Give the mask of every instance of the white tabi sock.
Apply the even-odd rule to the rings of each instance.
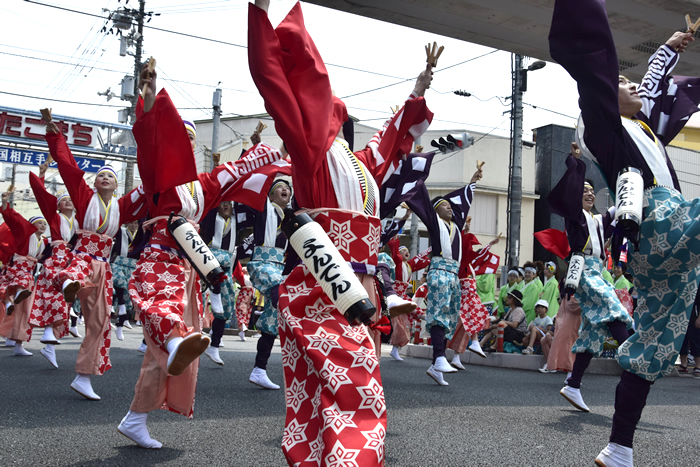
[[[167,349],[169,354],[170,354],[174,353],[180,344],[184,339],[181,337],[175,337],[170,340],[167,344]]]
[[[124,304],[120,304],[118,310],[118,315],[121,316],[126,315],[126,305]]]
[[[51,326],[47,326],[44,332],[40,341],[56,341],[56,339]]]
[[[220,294],[211,293],[210,298],[211,303],[212,311],[217,314],[221,314],[224,312]]]

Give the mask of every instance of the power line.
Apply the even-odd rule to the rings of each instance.
[[[563,113],[537,106],[527,103],[522,103],[535,109],[543,110],[549,112],[562,116],[576,120],[578,120],[578,117],[574,117]]]
[[[372,89],[341,97],[341,99],[345,99],[372,92],[401,84],[407,81],[413,80],[416,78],[406,78],[398,82],[391,84]],[[486,53],[466,60],[449,66],[433,72],[436,73],[464,64],[497,52],[499,50],[495,49],[491,51]]]
[[[0,90],[0,94],[2,94],[32,99],[47,101],[66,103],[73,104],[95,106],[111,107],[120,108],[125,108],[125,105],[112,105],[93,103],[63,100],[26,95],[1,91]],[[189,108],[178,108],[181,110],[200,110],[200,107],[191,107]]]
[[[240,48],[247,49],[248,46],[206,37],[146,25],[143,27],[159,31],[207,41]],[[88,16],[96,17],[107,21],[110,19],[103,16],[95,14],[44,3],[33,0],[24,0],[27,2],[38,5],[75,13]],[[396,79],[402,78],[372,71],[324,62],[326,66],[334,67],[385,77]],[[437,70],[436,72],[443,71],[468,62],[499,51],[495,49],[494,50],[480,56]],[[409,81],[416,78],[408,78],[398,83],[393,84],[399,84],[405,81]]]
[[[122,70],[115,70],[87,65],[83,65],[67,62],[39,57],[35,57],[24,55],[0,51],[0,54],[8,55],[28,59],[48,62],[52,63],[90,68],[96,70],[104,71],[122,74],[128,73]],[[219,86],[180,80],[162,77],[163,81],[187,84],[199,86],[215,88]],[[234,88],[223,87],[222,89],[246,93],[251,93],[253,92]]]

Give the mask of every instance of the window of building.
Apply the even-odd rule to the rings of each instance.
[[[498,215],[498,196],[476,193],[469,213],[472,218],[471,227],[471,232],[477,235],[482,234],[496,236],[498,227],[497,223]]]

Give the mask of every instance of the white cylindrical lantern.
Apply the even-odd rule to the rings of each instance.
[[[377,310],[371,302],[367,293],[352,269],[345,260],[321,226],[317,223],[305,212],[295,216],[286,214],[283,230],[291,245],[332,302],[351,324],[363,323],[369,325],[371,318]]]
[[[615,218],[617,222],[617,227],[624,233],[625,237],[636,239],[639,231],[639,227],[643,219],[643,207],[644,185],[641,170],[632,167],[628,167],[621,170],[618,176],[616,186],[616,207]]]
[[[585,266],[585,255],[581,252],[572,252],[569,262],[569,266],[566,274],[564,286],[566,294],[570,297],[575,293],[578,288]]]
[[[211,251],[206,244],[201,238],[193,225],[182,216],[171,214],[168,223],[168,229],[181,251],[189,261],[200,277],[205,283],[209,287],[220,282],[225,272]]]

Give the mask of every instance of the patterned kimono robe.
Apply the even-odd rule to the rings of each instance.
[[[48,243],[46,239],[38,238],[35,233],[37,229],[12,208],[8,207],[0,212],[11,231],[13,239],[13,243],[16,247],[10,264],[0,279],[0,294],[5,296],[6,301],[13,302],[18,291],[25,290],[32,290],[32,295],[14,306],[13,315],[5,317],[0,328],[0,334],[9,339],[19,342],[29,341],[31,337],[31,328],[28,322],[34,299],[34,270],[37,263]]]
[[[164,88],[158,95],[152,109],[147,113],[143,113],[143,99],[139,100],[133,133],[138,144],[138,163],[148,201],[152,235],[149,243],[142,252],[129,285],[131,299],[144,327],[144,336],[148,345],[131,408],[135,412],[147,412],[161,408],[192,417],[198,365],[197,359],[181,375],[173,376],[167,374],[167,343],[170,337],[183,337],[192,331],[200,331],[202,311],[199,279],[188,261],[182,257],[167,227],[167,218],[172,213],[178,214],[197,225],[204,215],[225,199],[242,200],[259,196],[265,180],[258,184],[253,176],[267,177],[265,167],[280,160],[282,154],[264,152],[218,166],[210,173],[197,174],[190,142],[181,118]]]
[[[396,169],[400,155],[408,153],[415,137],[424,132],[432,117],[423,98],[410,98],[363,150],[353,153],[345,141],[337,137],[340,127],[348,118],[344,104],[333,96],[323,61],[305,29],[300,4],[296,5],[277,28],[273,29],[264,11],[251,4],[249,8],[249,60],[251,73],[292,159],[292,175],[298,206],[321,211],[315,217],[356,272],[376,305],[374,279],[380,233],[378,185]],[[386,427],[386,410],[375,344],[364,326],[352,326],[333,305],[304,265],[298,265],[280,285],[279,324],[285,378],[287,415],[282,445],[288,464],[304,466],[330,465],[343,462],[366,466],[377,466],[383,464]]]
[[[247,265],[247,269],[253,287],[262,294],[264,302],[263,314],[259,317],[256,326],[260,331],[278,337],[278,303],[279,293],[278,289],[284,278],[282,274],[284,269],[285,255],[288,244],[287,238],[280,229],[284,216],[283,209],[267,199],[264,210],[262,211],[249,210],[248,217],[252,220],[253,228],[253,254]]]
[[[616,178],[622,168],[632,166],[642,170],[645,188],[643,219],[639,249],[628,256],[639,296],[636,313],[637,332],[618,349],[618,360],[623,368],[651,382],[671,373],[685,334],[697,289],[697,268],[700,264],[700,227],[700,200],[686,201],[681,194],[676,173],[663,148],[684,126],[688,117],[698,110],[700,99],[700,79],[668,76],[679,60],[678,52],[663,44],[651,58],[648,70],[638,90],[644,104],[641,111],[633,121],[620,116],[618,97],[618,64],[615,47],[603,0],[583,2],[557,1],[549,39],[551,54],[578,82],[585,144],[602,170],[609,186],[615,186]],[[576,18],[576,34],[572,34],[571,18]]]
[[[57,163],[59,172],[66,186],[76,210],[76,218],[82,229],[77,230],[77,239],[70,265],[58,273],[54,281],[54,286],[60,289],[66,280],[79,281],[82,287],[78,295],[85,320],[86,330],[77,359],[75,370],[78,374],[100,375],[111,368],[109,356],[111,325],[109,318],[111,312],[113,293],[112,274],[108,259],[111,253],[113,238],[119,230],[121,225],[138,219],[146,214],[147,205],[142,187],[137,188],[118,199],[114,198],[107,203],[103,201],[95,189],[90,187],[84,179],[84,173],[77,165],[63,135],[50,133],[45,136],[52,156]]]
[[[475,184],[470,184],[443,196],[452,205],[453,217],[449,223],[439,218],[430,201],[427,189],[423,188],[424,192],[406,201],[409,206],[425,224],[429,233],[432,251],[432,259],[427,279],[428,291],[426,317],[426,326],[428,330],[435,325],[445,328],[445,336],[448,340],[452,338],[458,324],[461,302],[461,287],[459,281],[459,268],[462,257],[462,238],[461,231],[463,227],[473,199]]]
[[[52,324],[55,337],[60,339],[68,333],[68,325],[69,305],[65,302],[61,288],[57,288],[54,283],[58,274],[70,264],[73,258],[72,248],[68,243],[80,228],[74,212],[69,218],[57,211],[57,198],[45,190],[43,179],[30,172],[30,184],[42,213],[48,224],[51,234],[50,254],[43,262],[43,266],[39,274],[30,316],[29,323],[32,327],[44,327]]]

